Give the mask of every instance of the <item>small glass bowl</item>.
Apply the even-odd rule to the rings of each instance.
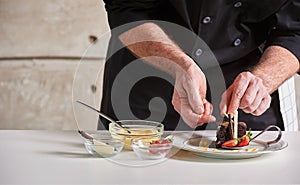
[[[159,140],[164,131],[164,125],[161,123],[156,122],[152,121],[138,120],[123,120],[117,122],[124,127],[125,129],[121,128],[117,125],[114,123],[110,123],[109,128],[110,133],[111,131],[112,137],[117,139],[120,138],[125,137],[125,144],[124,149],[131,150],[132,150],[131,143],[133,139],[137,139],[138,138],[146,141]],[[131,131],[130,132],[129,134],[126,130],[127,130]]]
[[[94,139],[92,140],[84,139],[84,142],[86,150],[95,157],[104,157],[102,158],[112,157],[116,155],[121,152],[124,146],[125,142],[125,137],[113,138],[109,132],[88,132]]]
[[[158,140],[160,143],[161,144],[154,144],[150,142],[152,141],[146,141],[142,139],[133,139],[131,145],[133,150],[137,155],[139,158],[144,159],[161,159],[165,157],[169,152],[172,147],[172,142],[163,144],[164,143],[161,143],[164,140],[162,139]]]

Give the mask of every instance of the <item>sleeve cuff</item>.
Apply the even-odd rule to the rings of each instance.
[[[300,62],[300,40],[299,36],[281,36],[273,39],[270,39],[273,41],[268,41],[266,46],[269,47],[267,46],[275,45],[280,46],[288,50],[295,55],[295,56]]]

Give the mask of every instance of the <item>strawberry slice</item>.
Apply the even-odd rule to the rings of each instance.
[[[158,141],[154,141],[150,142],[150,144],[149,148],[152,148],[148,150],[150,151],[149,152],[153,154],[162,153],[164,153],[168,151],[168,149],[162,149],[164,150],[160,149],[160,150],[154,148],[159,148],[166,147],[171,146],[169,145],[173,142],[172,141],[171,139],[165,139],[161,141],[156,140]]]
[[[152,149],[149,149],[149,151],[151,154],[155,154],[159,153],[159,150],[154,148],[158,148],[158,146],[152,145],[148,146]]]
[[[249,131],[248,133],[240,138],[238,139],[240,140],[238,144],[236,145],[239,147],[247,146],[249,143],[251,139],[252,133]]]
[[[233,139],[229,140],[223,143],[222,146],[223,147],[233,147],[237,146],[238,142],[238,140],[236,139]]]
[[[151,145],[156,144],[160,144],[160,141],[156,140],[155,141],[151,141],[150,143]]]
[[[156,149],[155,151],[155,148],[159,148],[159,146],[160,142],[157,140],[155,141],[151,141],[150,144],[149,148],[152,148],[148,150],[150,151],[149,152],[153,154],[156,154],[160,151]]]
[[[168,147],[172,141],[172,139],[163,139],[165,140],[161,141],[161,144],[166,144]]]
[[[165,147],[167,147],[171,145],[172,141],[172,139],[166,139],[162,141],[161,144]],[[164,149],[166,150],[161,150],[160,153],[164,153],[168,151],[168,149]]]
[[[249,144],[250,140],[251,139],[247,136],[245,135],[240,138],[242,140],[236,145],[239,147],[247,146]]]

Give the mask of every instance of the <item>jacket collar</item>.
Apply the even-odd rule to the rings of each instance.
[[[170,2],[182,17],[191,30],[193,30],[193,28],[192,28],[189,14],[187,10],[186,0],[169,0]]]

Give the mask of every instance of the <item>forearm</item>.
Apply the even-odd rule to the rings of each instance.
[[[145,23],[126,32],[120,35],[120,39],[123,44],[134,54],[138,57],[143,59],[148,63],[163,71],[175,76],[177,71],[181,69],[188,71],[191,65],[195,65],[192,59],[181,50],[166,34],[160,27],[153,23]]]
[[[298,60],[291,52],[284,48],[279,46],[269,46],[265,51],[260,61],[251,71],[254,75],[260,78],[270,94],[277,90],[280,85],[285,81],[291,77],[297,72],[299,71],[299,62]]]
[[[204,74],[192,59],[182,51],[180,47],[175,44],[159,26],[153,23],[146,23],[136,27],[120,35],[119,37],[122,43],[134,54],[138,57],[143,59],[147,63],[171,75],[175,78],[174,89],[172,99],[172,104],[174,108],[181,116],[186,123],[192,128],[196,128],[197,126],[207,122],[215,121],[215,118],[211,115],[212,111],[212,106],[209,102],[205,100],[207,87],[206,86],[206,79]]]

